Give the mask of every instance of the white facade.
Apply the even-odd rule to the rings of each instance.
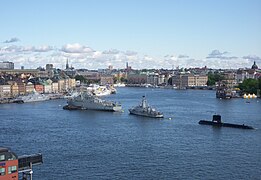
[[[59,87],[57,82],[53,82],[52,85],[52,92],[54,93],[58,93],[59,92],[59,88],[57,87]]]
[[[52,85],[44,85],[44,93],[52,93]]]
[[[11,95],[11,85],[0,85],[0,96],[1,98],[10,97]]]

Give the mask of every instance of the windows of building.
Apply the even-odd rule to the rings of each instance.
[[[0,161],[5,161],[5,155],[3,154],[1,155],[0,156]]]
[[[5,174],[5,168],[0,168],[0,176],[4,176]]]
[[[17,172],[17,166],[9,166],[8,169],[8,174],[14,173]]]

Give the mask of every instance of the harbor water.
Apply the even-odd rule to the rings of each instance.
[[[121,102],[124,112],[107,112],[87,110],[68,111],[61,108],[67,103],[64,99],[31,103],[17,104],[0,104],[0,146],[9,147],[18,155],[42,153],[44,164],[33,167],[33,178],[42,180],[59,179],[261,179],[261,99],[250,99],[248,103],[242,98],[226,100],[216,99],[214,91],[200,90],[177,90],[167,89],[133,88],[117,88],[117,93],[103,98],[104,99]],[[146,95],[149,104],[165,114],[163,119],[156,119],[137,116],[129,114],[127,109],[140,103],[142,95]],[[198,124],[199,120],[211,120],[213,114],[220,114],[224,122],[249,125],[254,127],[254,130],[237,129],[224,127],[220,128]]]

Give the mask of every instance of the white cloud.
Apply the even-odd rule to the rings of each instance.
[[[214,50],[205,58],[207,58],[211,59],[209,58],[222,59],[228,60],[232,59],[236,59],[239,57],[233,56],[227,56],[229,53],[227,51],[221,52],[218,50]]]
[[[35,47],[34,46],[33,51],[38,52],[47,52],[53,50],[54,50],[54,48],[50,46],[46,45],[42,45],[44,46]]]
[[[119,54],[120,52],[120,51],[116,49],[112,49],[110,50],[106,50],[101,53],[105,54]]]
[[[198,59],[191,58],[187,55],[168,55],[157,57],[149,55],[143,55],[137,52],[131,51],[124,51],[113,49],[101,51],[95,51],[91,48],[87,46],[76,43],[74,44],[67,44],[59,48],[55,48],[52,46],[47,45],[37,46],[20,46],[12,45],[0,47],[0,61],[10,61],[14,62],[16,68],[20,68],[20,66],[25,66],[25,68],[36,68],[40,66],[44,66],[48,63],[52,63],[57,68],[65,68],[66,60],[69,59],[69,64],[77,68],[95,69],[106,68],[111,65],[115,68],[125,68],[127,62],[135,69],[153,68],[160,69],[160,68],[169,69],[173,67],[200,67],[207,66],[211,68],[238,68],[251,67],[255,59],[258,65],[261,61],[259,56],[252,55],[244,56],[240,58],[234,58],[234,56],[227,56],[230,54],[226,51],[222,52],[218,50],[213,50],[206,58]]]
[[[62,47],[61,50],[62,51],[66,53],[90,53],[94,52],[93,49],[92,49],[89,47],[84,46],[77,43],[73,43],[75,44],[67,44]]]

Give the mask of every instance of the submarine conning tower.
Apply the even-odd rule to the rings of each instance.
[[[222,123],[221,119],[221,115],[213,115],[212,122],[221,123]]]

